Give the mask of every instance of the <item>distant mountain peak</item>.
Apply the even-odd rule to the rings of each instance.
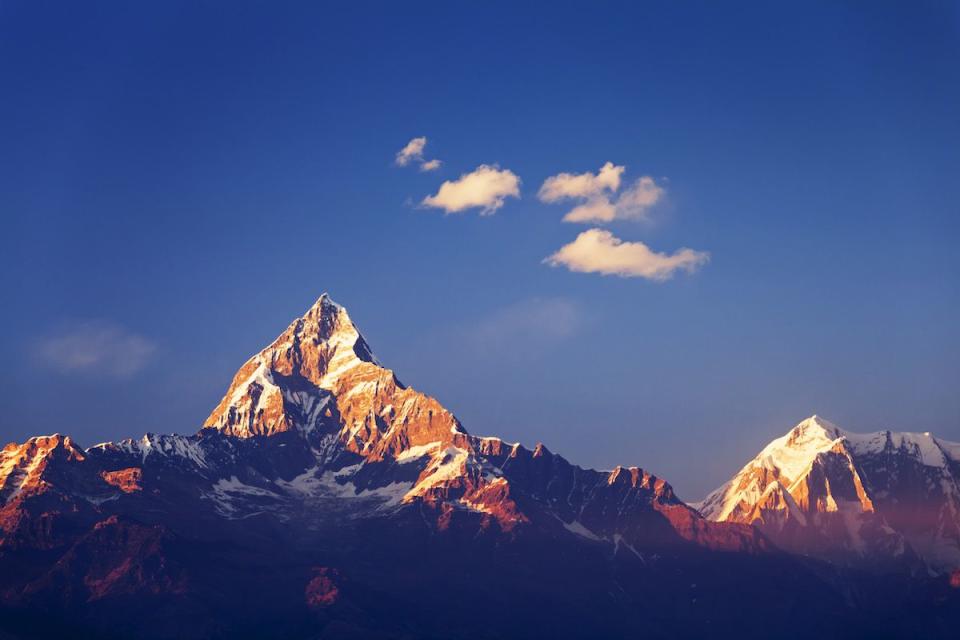
[[[698,507],[702,514],[711,520],[755,524],[778,543],[794,551],[829,557],[867,557],[910,558],[913,551],[934,569],[953,568],[960,562],[960,445],[938,440],[929,434],[883,431],[867,434],[851,433],[814,414],[768,445],[729,481],[709,495]],[[940,522],[935,533],[921,523]]]
[[[0,506],[15,497],[42,489],[43,483],[42,477],[49,460],[55,458],[74,460],[84,460],[84,453],[69,437],[56,433],[52,435],[32,437],[22,444],[10,443],[0,450]]]

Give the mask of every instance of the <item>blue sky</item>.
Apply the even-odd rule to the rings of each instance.
[[[730,475],[768,441],[813,412],[852,430],[925,430],[960,442],[960,203],[960,10],[956,3],[482,3],[347,3],[332,9],[316,3],[58,3],[1,1],[0,11],[0,270],[5,311],[0,316],[0,435],[5,442],[59,430],[86,444],[146,432],[193,432],[221,396],[235,370],[326,290],[348,308],[379,356],[405,381],[440,398],[473,431],[547,446],[583,465],[636,464],[666,477],[685,498],[696,499]],[[545,202],[537,194],[551,175],[596,173],[608,162],[622,169],[617,190],[585,179],[566,190],[586,196]],[[418,157],[398,167],[397,152],[421,135],[427,139],[422,160],[439,159],[440,168],[422,172]],[[563,216],[582,203],[606,205],[614,219],[564,223]],[[617,199],[647,177],[657,191],[640,206],[617,208]],[[459,178],[487,165],[500,182],[457,191]],[[483,216],[484,204],[450,213],[421,204],[430,195],[447,206],[486,199],[501,206]],[[543,261],[587,232],[595,242],[551,266]],[[611,266],[634,277],[595,272]]]

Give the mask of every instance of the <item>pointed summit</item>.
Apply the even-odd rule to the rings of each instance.
[[[408,388],[398,381],[392,371],[382,366],[344,308],[324,292],[302,317],[294,320],[280,336],[241,367],[224,397],[203,425],[235,436],[246,437],[296,430],[302,433],[337,433],[348,449],[374,456],[393,455],[407,448],[432,443],[446,443],[466,435],[453,415],[432,398]]]
[[[831,435],[834,438],[838,437],[844,433],[837,425],[817,414],[814,414],[799,423],[794,427],[794,431],[799,430],[806,430],[815,429]]]
[[[344,308],[334,302],[325,291],[302,316],[294,320],[270,345],[248,360],[236,374],[224,398],[204,423],[206,427],[212,427],[238,436],[265,435],[294,429],[313,430],[323,418],[332,415],[328,406],[329,394],[341,377],[364,363],[379,369],[379,364]]]
[[[333,306],[340,307],[340,305],[334,301],[332,299],[327,291],[322,292],[313,306],[314,307],[320,306],[324,304],[328,304]]]
[[[304,313],[303,317],[318,317],[324,315],[335,315],[342,311],[345,311],[344,307],[333,300],[327,292],[323,292],[312,306]]]
[[[771,483],[777,482],[790,489],[795,482],[808,473],[817,456],[834,448],[844,434],[838,427],[814,414],[796,425],[787,433],[769,443],[754,459],[749,462],[726,484],[716,490],[705,499],[700,510],[707,517],[714,520],[735,521],[744,519],[748,522],[757,502]]]

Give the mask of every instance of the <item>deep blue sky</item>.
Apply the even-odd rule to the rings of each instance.
[[[473,431],[547,446],[586,466],[640,465],[666,477],[684,498],[697,499],[800,419],[817,412],[852,430],[926,430],[960,442],[960,9],[956,3],[516,3],[342,3],[327,9],[316,3],[52,3],[0,1],[0,294],[0,440],[60,430],[87,444],[148,431],[192,433],[216,403],[237,367],[327,290],[347,307],[380,357],[405,381],[440,398]],[[567,207],[537,201],[540,183],[556,173],[596,171],[606,160],[627,167],[625,180],[652,175],[668,192],[645,222],[621,221],[603,228],[668,254],[683,246],[710,252],[710,264],[665,282],[573,272],[540,262],[589,227],[560,222]],[[485,163],[511,170],[522,179],[520,194],[490,216],[443,213],[413,206],[442,184]],[[394,153],[415,136],[428,137],[427,154],[445,163],[436,173],[393,165]],[[70,350],[71,367],[56,361],[59,350]]]

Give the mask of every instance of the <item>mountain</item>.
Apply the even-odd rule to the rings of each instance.
[[[843,563],[922,567],[937,573],[960,568],[960,444],[943,441],[927,433],[901,433],[886,431],[867,434],[850,433],[817,416],[810,417],[767,446],[728,482],[710,494],[699,506],[701,513],[712,521],[754,524],[782,548]]]
[[[697,637],[736,628],[740,637],[765,637],[773,624],[792,619],[783,637],[831,636],[908,627],[935,636],[957,621],[958,597],[946,578],[894,579],[878,585],[855,571],[783,552],[753,523],[706,518],[677,498],[667,481],[637,467],[600,471],[578,467],[540,444],[532,448],[471,434],[436,400],[405,385],[379,362],[344,308],[324,295],[267,347],[245,362],[202,427],[191,435],[156,435],[82,448],[66,435],[43,436],[5,446],[0,457],[0,631],[13,637],[180,638],[356,638]],[[842,493],[831,484],[834,503]]]
[[[384,509],[422,503],[434,510],[440,527],[464,518],[506,532],[521,524],[598,539],[615,537],[628,545],[650,539],[662,544],[698,543],[709,547],[737,550],[760,550],[767,542],[748,527],[717,527],[703,521],[675,495],[668,483],[636,467],[603,472],[580,469],[538,444],[532,451],[496,438],[471,436],[450,412],[436,400],[402,384],[391,370],[382,367],[344,308],[325,295],[301,318],[297,319],[272,344],[243,364],[220,403],[205,422],[205,428],[242,439],[287,432],[296,433],[312,445],[310,466],[290,482],[309,493],[315,486],[329,484],[340,493],[378,497]],[[225,497],[221,506],[226,510],[245,508],[243,499],[236,505]],[[260,489],[274,490],[259,479],[248,479]],[[635,520],[642,517],[646,526],[640,527]]]

